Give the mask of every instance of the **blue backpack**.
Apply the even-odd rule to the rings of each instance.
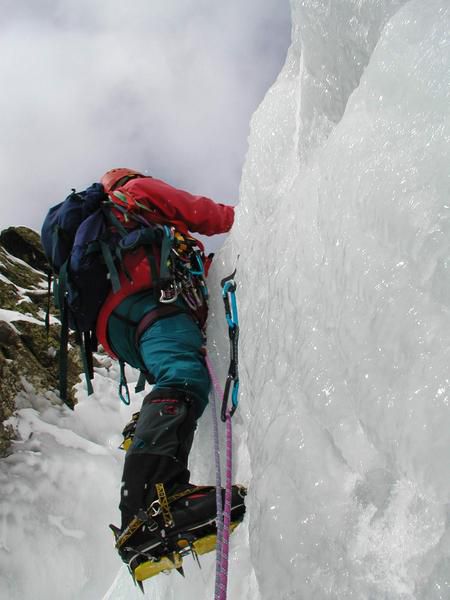
[[[148,248],[149,261],[155,271],[155,284],[162,287],[173,280],[176,269],[167,267],[174,262],[170,259],[175,241],[169,227],[148,223],[137,223],[134,229],[126,229],[111,210],[111,201],[100,183],[95,183],[84,191],[78,192],[74,190],[63,202],[51,208],[44,221],[41,232],[42,245],[55,274],[53,287],[55,306],[59,309],[61,324],[61,335],[59,359],[59,385],[60,397],[70,408],[74,408],[67,394],[67,365],[69,329],[75,331],[75,339],[80,348],[86,379],[88,394],[94,393],[91,382],[93,378],[93,354],[97,349],[95,330],[98,313],[111,289],[117,292],[120,288],[119,269],[123,267],[122,254],[141,246]],[[182,261],[184,278],[203,280],[203,274],[192,269],[186,270],[187,261]],[[143,389],[146,379],[151,381],[151,376],[142,368],[136,391]],[[156,244],[160,249],[160,260],[159,269],[155,266],[151,250]],[[121,361],[121,376],[120,391],[124,386],[128,397],[123,361]],[[206,283],[202,291],[207,294]],[[202,262],[197,258],[196,263]]]
[[[108,277],[108,269],[100,251],[103,244],[109,248],[111,233],[107,226],[102,202],[108,199],[101,184],[95,183],[86,190],[81,192],[73,191],[63,202],[51,208],[44,221],[41,232],[42,245],[55,274],[54,283],[54,296],[55,304],[60,313],[61,325],[59,363],[60,398],[71,408],[74,408],[67,394],[67,352],[70,328],[74,330],[76,341],[80,346],[89,393],[93,392],[91,381],[93,374],[92,352],[96,350],[95,325],[97,314],[110,288]]]

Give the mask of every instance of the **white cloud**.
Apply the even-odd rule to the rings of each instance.
[[[72,187],[82,188],[98,178],[108,168],[125,165],[144,170],[194,192],[210,195],[221,201],[236,203],[241,164],[246,150],[246,139],[249,118],[279,70],[289,41],[288,0],[230,0],[225,3],[220,0],[136,0],[125,3],[121,0],[69,0],[39,2],[39,12],[35,1],[12,4],[2,18],[0,42],[0,71],[3,83],[0,98],[0,173],[2,184],[0,227],[25,224],[38,229],[48,207],[62,199]]]

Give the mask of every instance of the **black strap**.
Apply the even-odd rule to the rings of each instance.
[[[67,288],[67,278],[68,260],[61,266],[58,279],[54,278],[54,295],[55,305],[60,312],[61,329],[60,334],[59,369],[59,386],[60,398],[67,406],[73,410],[74,406],[68,397],[68,353],[69,331],[69,311],[66,294]]]
[[[152,283],[154,288],[159,290],[160,282],[160,273],[157,267],[155,258],[157,250],[156,244],[152,242],[151,251],[148,246],[143,246],[150,269],[152,279]]]
[[[82,361],[86,384],[87,393],[90,395],[94,393],[93,387],[91,381],[94,377],[93,364],[93,358],[92,354],[93,348],[91,340],[91,332],[84,332],[79,329],[75,321],[72,325],[76,328],[73,329],[75,338],[75,342],[79,349],[80,357]]]
[[[66,305],[66,300],[64,300],[63,305],[60,309],[61,313],[61,327],[60,342],[59,365],[59,386],[60,398],[67,406],[73,410],[74,406],[68,397],[68,379],[67,375],[68,365],[68,340],[69,336],[68,317],[68,309]]]
[[[107,267],[113,292],[116,293],[120,290],[121,286],[120,282],[119,273],[115,265],[111,250],[108,244],[102,240],[99,240],[99,242],[104,261]]]
[[[138,348],[140,339],[144,332],[158,320],[184,313],[191,315],[190,311],[177,305],[168,304],[159,306],[145,314],[136,326],[135,339],[136,348],[137,346]]]
[[[141,392],[145,389],[145,385],[147,381],[148,376],[147,373],[142,370],[141,369],[138,380],[135,387],[135,393]]]
[[[86,371],[91,381],[94,377],[93,353],[95,346],[91,332],[88,331],[83,333],[83,342],[84,350],[86,358]]]
[[[131,319],[119,313],[116,309],[112,311],[111,315],[130,326],[131,327],[136,327],[138,324],[138,322]]]
[[[52,277],[52,272],[48,272],[47,277],[47,303],[45,319],[45,326],[47,338],[48,342],[50,327],[50,321],[51,299]]]
[[[132,179],[150,177],[139,174],[129,174],[124,176],[120,179],[112,186],[111,187],[111,191],[114,191],[116,188],[121,187],[127,183]]]

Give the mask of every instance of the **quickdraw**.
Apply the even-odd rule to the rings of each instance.
[[[221,280],[222,293],[225,309],[225,314],[228,325],[230,344],[230,363],[224,391],[221,412],[221,420],[225,422],[226,418],[228,403],[231,388],[232,386],[230,415],[232,417],[238,406],[239,383],[238,362],[238,353],[239,325],[236,296],[235,294],[237,287],[236,283],[234,279],[236,272],[236,268],[231,275]]]
[[[216,556],[215,600],[226,600],[227,596],[228,576],[229,542],[231,519],[232,469],[232,431],[231,418],[238,405],[239,378],[238,373],[238,347],[239,329],[236,297],[235,292],[237,287],[234,279],[236,268],[232,274],[221,281],[222,292],[225,308],[225,314],[229,329],[230,345],[230,364],[224,391],[222,389],[211,361],[207,354],[206,362],[213,386],[213,393],[211,399],[211,404],[213,420],[215,464],[216,468],[216,497],[217,515],[216,519],[217,533]],[[224,502],[222,502],[222,490],[220,456],[220,445],[215,396],[222,397],[221,419],[226,423],[226,435],[225,448],[226,452],[225,465],[225,495]],[[233,384],[231,409],[228,408],[228,399],[232,383]]]

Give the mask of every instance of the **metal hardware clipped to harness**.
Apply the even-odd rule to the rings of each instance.
[[[163,304],[168,304],[172,303],[176,301],[180,293],[180,286],[174,281],[170,281],[165,287],[161,289],[160,295],[159,302]]]

